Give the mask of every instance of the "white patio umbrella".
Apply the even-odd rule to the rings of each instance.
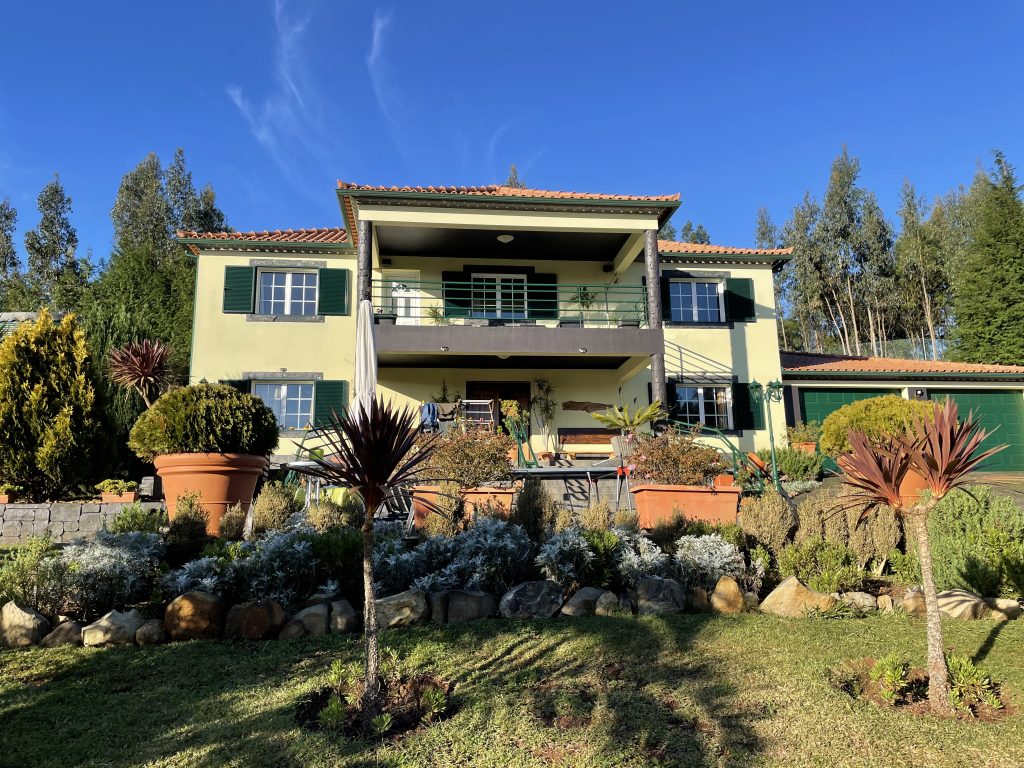
[[[371,301],[364,299],[358,305],[355,345],[354,408],[360,404],[368,414],[375,397],[377,376],[377,358],[374,334],[374,324]]]

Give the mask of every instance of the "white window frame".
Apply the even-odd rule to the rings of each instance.
[[[725,431],[731,431],[735,429],[734,423],[732,388],[731,384],[721,383],[700,383],[692,382],[688,383],[678,382],[674,385],[676,389],[676,406],[680,406],[679,391],[685,389],[696,389],[698,409],[698,423],[708,427],[704,392],[705,388],[712,389],[725,389],[726,427],[717,426],[711,427]]]
[[[471,313],[474,318],[490,318],[485,309],[483,315],[476,315],[478,311],[476,305],[478,289],[481,293],[485,293],[489,290],[482,286],[479,290],[474,284],[478,278],[495,280],[494,293],[495,300],[494,319],[512,320],[517,319],[526,319],[528,312],[528,275],[524,273],[484,273],[472,273],[470,277]],[[507,316],[502,314],[501,304],[502,280],[519,282],[522,287],[522,300],[521,317],[516,317],[516,311],[514,307],[508,310]],[[515,288],[509,288],[513,293],[515,297]]]
[[[299,380],[253,380],[250,385],[250,391],[264,402],[275,414],[280,431],[302,431],[311,428],[315,413],[316,385],[315,381]],[[287,414],[287,404],[289,400],[308,401],[308,417],[303,425],[291,425],[284,422],[284,418]],[[284,396],[272,398],[281,403],[281,415],[275,409],[274,404],[265,400],[263,396],[257,392],[257,388],[263,386],[278,387],[285,391]],[[310,386],[310,394],[308,398],[302,396],[288,397],[287,388],[294,386]]]
[[[669,301],[669,313],[673,318],[671,322],[696,324],[703,323],[726,323],[724,300],[725,284],[724,280],[713,278],[702,279],[698,278],[670,278]],[[697,303],[696,284],[709,284],[717,287],[719,320],[700,320]],[[689,290],[691,303],[691,317],[676,320],[672,311],[672,285],[687,285]]]
[[[256,306],[257,314],[269,316],[286,316],[313,317],[318,314],[319,296],[320,283],[318,270],[314,269],[259,268],[257,272],[256,291]],[[264,312],[262,294],[262,282],[264,274],[285,274],[284,312]],[[310,314],[303,314],[296,312],[292,312],[292,295],[293,279],[295,274],[314,275],[315,281],[314,296],[312,302],[314,311]],[[308,301],[301,301],[300,304],[308,304]],[[276,303],[271,299],[271,304]]]

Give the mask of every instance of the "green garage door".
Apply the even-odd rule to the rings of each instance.
[[[948,396],[955,401],[962,417],[972,410],[985,430],[996,430],[983,444],[984,448],[1007,443],[1007,448],[997,454],[988,461],[985,468],[997,471],[1024,471],[1024,396],[1020,390],[976,390],[952,389],[944,390],[928,388],[931,400],[940,400]]]
[[[900,394],[900,390],[894,389],[862,388],[807,388],[801,387],[799,391],[799,398],[802,417],[805,422],[816,421],[820,423],[831,413],[844,405],[863,399],[889,394]]]

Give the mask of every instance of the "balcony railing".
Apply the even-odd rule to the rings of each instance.
[[[647,325],[647,290],[641,285],[605,284],[571,284],[535,281],[530,283],[521,277],[493,274],[467,280],[435,281],[388,279],[374,280],[372,284],[372,301],[379,320],[405,325],[531,325],[605,327],[639,327]]]

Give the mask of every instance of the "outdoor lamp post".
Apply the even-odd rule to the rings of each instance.
[[[769,433],[773,483],[778,490],[780,484],[779,481],[773,427],[770,406],[770,402],[781,402],[783,397],[783,384],[779,381],[771,381],[765,386],[755,380],[749,386],[750,395],[753,401],[759,405],[764,402],[764,410],[768,425]]]

